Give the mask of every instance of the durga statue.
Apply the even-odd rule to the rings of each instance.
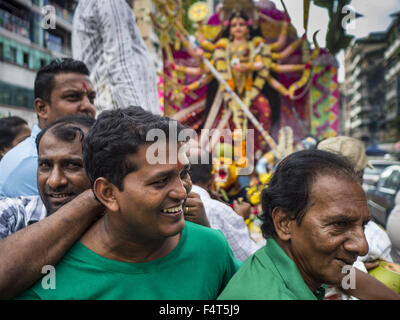
[[[224,0],[219,6],[216,20],[219,20],[219,32],[210,35],[200,19],[197,19],[198,25],[195,42],[188,40],[188,34],[181,28],[176,28],[176,36],[183,45],[191,59],[176,61],[171,57],[167,67],[170,73],[179,73],[182,85],[182,92],[186,95],[192,95],[207,86],[205,109],[202,118],[202,128],[223,128],[240,129],[243,133],[250,127],[254,127],[258,132],[258,136],[255,142],[265,151],[268,140],[268,134],[274,124],[279,130],[281,96],[291,100],[295,100],[297,90],[305,86],[309,80],[313,58],[309,53],[308,41],[303,36],[288,43],[288,31],[290,27],[290,18],[281,12],[275,24],[280,26],[277,37],[273,42],[269,42],[260,26],[260,8],[255,6],[252,1],[234,1]],[[258,121],[257,125],[247,123],[249,118],[241,105],[245,106]],[[282,84],[278,79],[280,74],[289,74],[292,80],[289,85]],[[300,51],[300,63],[283,63],[295,53],[298,56]],[[261,5],[271,3],[268,1],[260,1]],[[241,103],[233,96],[233,91],[239,99]],[[263,15],[263,19],[274,20]],[[211,64],[204,64],[205,58]],[[242,149],[246,148],[244,143]]]

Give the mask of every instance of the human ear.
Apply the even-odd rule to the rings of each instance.
[[[277,236],[283,241],[287,241],[291,239],[291,225],[293,221],[281,208],[275,207],[272,212],[272,218]]]
[[[49,103],[48,103],[44,100],[40,98],[36,98],[34,101],[34,107],[37,114],[40,119],[46,120],[48,119],[49,109],[50,108]]]
[[[93,190],[97,198],[109,211],[113,212],[117,212],[119,209],[119,205],[115,196],[115,193],[117,189],[117,187],[104,178],[99,178],[95,181]]]

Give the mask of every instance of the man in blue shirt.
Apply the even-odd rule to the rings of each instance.
[[[96,94],[89,79],[89,71],[83,62],[71,59],[54,60],[47,66],[39,70],[36,76],[34,87],[35,100],[34,101],[34,106],[38,119],[38,125],[35,125],[32,129],[31,135],[5,155],[0,162],[0,196],[13,197],[38,195],[37,180],[36,176],[38,159],[35,141],[36,137],[40,131],[53,121],[59,118],[67,115],[80,114],[94,117],[96,113],[94,105],[94,101]]]

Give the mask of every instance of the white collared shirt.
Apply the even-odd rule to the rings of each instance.
[[[217,200],[212,199],[206,190],[196,185],[193,185],[191,192],[198,193],[202,201],[209,221],[212,228],[221,230],[225,236],[235,256],[239,260],[244,261],[260,247],[250,237],[248,229],[243,218],[236,213],[231,207]]]

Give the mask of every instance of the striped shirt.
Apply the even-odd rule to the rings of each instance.
[[[0,197],[0,240],[30,225],[47,217],[47,211],[40,197],[41,196],[21,196],[16,198],[12,198]]]
[[[91,73],[91,79],[97,93],[95,104],[99,112],[106,109],[125,108],[129,106],[140,106],[144,109],[155,114],[161,114],[158,100],[157,79],[154,65],[150,59],[150,55],[146,47],[136,24],[134,15],[125,0],[80,0],[76,9],[73,22],[72,41],[72,48],[73,58],[85,62]]]

